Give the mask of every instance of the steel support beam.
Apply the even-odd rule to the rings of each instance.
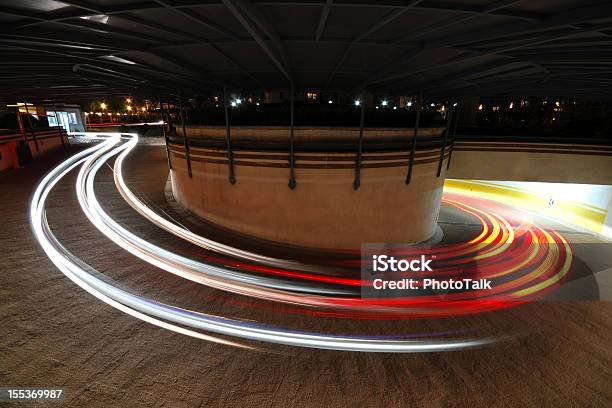
[[[223,0],[223,2],[230,11],[253,38],[286,78],[293,83],[293,77],[286,63],[287,59],[284,53],[282,45],[276,33],[266,24],[262,20],[262,18],[256,15],[251,8],[251,4],[243,0]],[[276,47],[277,51],[275,51],[269,46],[269,41],[264,38],[264,32]]]
[[[315,41],[319,41],[325,29],[326,24],[333,4],[333,0],[327,0],[321,12],[321,14],[315,35]]]

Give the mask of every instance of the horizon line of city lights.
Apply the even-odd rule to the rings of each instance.
[[[98,102],[101,111],[88,111],[84,112],[84,116],[126,116],[137,115],[140,113],[147,114],[150,109],[150,101],[144,100],[145,106],[138,107],[134,106],[132,97],[126,97],[124,110],[127,112],[116,112],[108,111],[109,105],[104,101]],[[504,107],[508,110],[521,109],[528,107],[533,101],[529,101],[526,97],[518,100],[511,99],[504,104],[501,101],[497,103],[493,102],[486,103],[482,101],[479,102],[476,108],[479,113],[484,110],[501,113]],[[550,102],[553,106],[553,111],[557,113],[565,111],[563,105],[571,104],[576,105],[576,101],[557,100],[549,102],[547,99],[534,101],[542,106],[547,106]],[[233,108],[240,107],[243,103],[248,103],[252,105],[261,106],[260,99],[236,97],[230,101],[229,106]],[[435,109],[442,114],[446,112],[451,103],[430,102],[429,106]],[[397,105],[390,106],[390,102],[387,98],[383,98],[375,105],[375,109],[385,108],[395,110],[399,109]],[[22,103],[6,104],[7,107],[21,107],[29,105],[35,108],[35,104],[27,102],[20,102]],[[408,109],[416,105],[413,100],[406,100],[404,106],[400,105],[399,108]],[[353,107],[362,107],[363,99],[353,99]],[[213,99],[217,108],[219,108],[219,97],[214,95]],[[316,100],[318,96],[314,97],[308,94],[308,100]],[[335,103],[334,99],[330,99],[327,101],[330,105]],[[455,102],[451,105],[455,107],[459,104]],[[423,108],[428,105],[422,105]]]

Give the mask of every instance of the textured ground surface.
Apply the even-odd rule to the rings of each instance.
[[[271,308],[263,309],[249,301],[194,285],[155,269],[130,256],[91,227],[78,208],[73,188],[74,174],[58,186],[49,201],[48,218],[59,239],[78,256],[129,289],[173,303],[232,316],[249,317],[299,328],[313,327],[338,332],[360,329],[396,333],[464,327],[474,327],[483,332],[514,334],[514,339],[484,349],[447,353],[392,355],[350,353],[273,348],[272,352],[248,351],[204,342],[153,327],[108,307],[75,286],[50,263],[31,235],[27,219],[27,205],[34,184],[47,169],[70,151],[47,157],[25,169],[0,174],[0,320],[0,386],[28,386],[67,387],[66,407],[139,407],[248,406],[269,407],[305,406],[424,406],[481,407],[612,406],[612,303],[603,301],[545,302],[469,318],[412,321],[353,322],[342,319],[315,320]],[[167,175],[164,153],[160,147],[142,147],[135,153],[129,167],[130,181],[150,202],[170,212],[162,194]],[[136,215],[120,198],[107,171],[98,180],[99,199],[111,213],[127,227],[173,249],[191,253],[196,249],[185,246]],[[581,281],[582,290],[596,292],[601,289],[593,278]],[[582,241],[592,238],[577,234]]]

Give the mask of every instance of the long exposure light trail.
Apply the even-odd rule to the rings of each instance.
[[[166,252],[141,240],[124,230],[101,210],[95,199],[91,204],[100,218],[118,232],[119,237],[128,237],[139,250],[133,254],[141,257],[147,246],[154,248],[149,255],[162,253],[173,266],[165,269],[184,277],[222,289],[275,301],[311,306],[405,312],[404,306],[425,308],[423,315],[430,314],[433,307],[439,313],[467,313],[508,306],[507,301],[514,301],[540,290],[548,289],[567,273],[571,259],[571,251],[560,235],[553,233],[557,238],[553,238],[541,228],[521,218],[517,235],[507,219],[492,211],[484,211],[456,200],[445,198],[445,202],[473,215],[482,222],[483,229],[480,235],[471,241],[462,244],[441,246],[432,250],[441,259],[456,258],[448,261],[449,267],[439,269],[438,275],[449,275],[458,272],[452,266],[453,262],[463,269],[462,263],[478,261],[481,274],[493,278],[498,278],[520,270],[540,260],[545,261],[530,274],[500,286],[489,294],[504,294],[503,302],[483,302],[484,294],[479,293],[472,305],[464,303],[453,303],[449,311],[449,300],[471,301],[465,294],[446,295],[443,305],[437,297],[420,296],[416,299],[368,300],[347,297],[337,298],[298,295],[241,287],[237,289],[217,280],[212,281],[185,271],[191,268],[210,275],[211,266]],[[198,235],[159,216],[137,198],[129,189],[123,178],[122,163],[136,143],[134,140],[127,144],[114,165],[115,182],[122,195],[133,208],[162,228],[199,246],[211,248],[220,248],[223,253],[266,263],[288,265],[288,261],[259,257],[255,254],[242,252],[237,249],[222,245]],[[245,264],[241,264],[246,270],[327,282],[335,279],[335,283],[354,285],[351,279],[328,278],[321,275],[309,275]],[[512,293],[512,289],[518,288],[524,284],[546,278],[547,274],[552,274],[557,278],[545,280],[545,284],[538,284],[533,289]],[[317,293],[301,283],[275,287],[293,291]],[[274,287],[257,277],[248,282],[261,286]],[[557,259],[566,259],[559,272],[555,273]],[[232,277],[233,273],[215,271],[212,275]],[[89,196],[94,198],[93,179],[89,187]],[[526,234],[527,238],[519,244],[515,244],[516,239]],[[562,253],[556,247],[558,243],[564,247]]]
[[[164,304],[129,293],[114,286],[95,276],[98,272],[93,268],[74,256],[59,243],[48,226],[45,213],[45,203],[54,186],[67,174],[83,162],[83,167],[78,176],[78,185],[89,179],[87,174],[83,169],[89,168],[101,157],[108,157],[108,153],[120,140],[119,134],[110,134],[108,140],[81,152],[61,163],[46,175],[35,189],[30,206],[30,219],[34,235],[51,261],[70,279],[89,293],[113,307],[139,319],[176,332],[229,345],[244,346],[238,343],[210,336],[168,323],[168,321],[210,332],[247,339],[295,346],[339,350],[373,352],[417,352],[454,350],[480,346],[494,342],[493,338],[460,340],[390,340],[356,336],[354,337],[329,335],[261,327],[254,323],[209,315]],[[80,201],[88,198],[83,196],[84,191],[91,190],[92,186],[88,185],[80,190]],[[100,166],[99,162],[92,167]]]
[[[111,240],[134,255],[155,266],[182,277],[214,288],[256,298],[305,306],[330,307],[352,309],[365,309],[392,312],[405,312],[404,303],[390,302],[383,299],[372,303],[362,302],[360,298],[337,298],[325,296],[308,295],[264,288],[261,286],[273,286],[267,279],[256,276],[244,276],[223,268],[217,267],[178,255],[152,244],[126,230],[117,223],[100,207],[94,192],[94,182],[96,174],[109,157],[124,149],[132,148],[138,140],[134,139],[118,147],[101,150],[91,155],[82,168],[77,179],[77,195],[83,211],[94,225]],[[311,288],[299,282],[284,286],[298,292],[306,292]],[[415,306],[414,300],[406,300],[407,304]],[[420,300],[419,304],[427,301],[431,304],[431,300]],[[482,307],[484,302],[477,306]]]
[[[47,255],[57,268],[72,281],[89,293],[111,306],[129,315],[159,327],[192,337],[223,344],[247,348],[251,347],[235,342],[229,341],[174,325],[165,322],[131,308],[122,303],[117,301],[89,284],[83,278],[91,277],[95,282],[105,286],[109,290],[111,285],[105,284],[102,280],[95,278],[83,269],[84,264],[76,261],[75,257],[59,244],[50,230],[46,218],[44,207],[47,198],[52,189],[62,178],[86,159],[88,155],[103,147],[105,143],[78,153],[55,168],[40,182],[33,195],[30,206],[30,220],[32,229],[38,241]],[[88,267],[91,272],[94,268]]]
[[[92,223],[112,240],[135,255],[152,264],[179,276],[219,289],[262,299],[306,306],[310,306],[381,312],[395,312],[404,315],[410,310],[417,316],[434,316],[453,315],[486,311],[511,306],[511,302],[550,288],[566,274],[571,257],[571,251],[567,243],[563,243],[564,249],[560,251],[555,240],[550,240],[542,229],[523,219],[519,220],[521,228],[517,236],[508,221],[493,211],[484,211],[459,201],[445,198],[446,202],[477,217],[482,222],[483,232],[477,238],[466,243],[436,247],[432,251],[442,261],[446,260],[436,272],[438,276],[451,275],[465,270],[465,265],[478,260],[477,273],[491,278],[502,277],[525,267],[536,266],[532,273],[501,285],[489,293],[460,293],[443,296],[420,296],[408,298],[378,299],[366,299],[351,297],[314,296],[287,292],[281,289],[287,289],[293,292],[337,294],[346,292],[339,290],[319,289],[307,283],[296,281],[289,283],[241,273],[233,270],[204,263],[184,257],[156,246],[124,229],[104,212],[95,198],[94,185],[95,174],[108,158],[122,151],[122,159],[137,144],[136,137],[108,152],[98,152],[81,171],[77,185],[77,189],[81,206]],[[243,264],[246,270],[287,276],[296,274],[288,270],[263,269],[258,266]],[[125,191],[134,196],[127,188],[122,176],[121,165],[115,165],[115,178]],[[299,279],[318,280],[322,275],[306,275],[301,273]],[[539,283],[531,290],[520,287],[543,280],[544,284]],[[557,261],[564,259],[566,263],[559,269]],[[501,298],[484,299],[492,295],[501,295]],[[519,243],[514,243],[518,237],[525,238]],[[520,292],[512,293],[513,289],[521,288]],[[232,248],[226,247],[227,252],[235,252]],[[552,274],[556,279],[545,279]]]

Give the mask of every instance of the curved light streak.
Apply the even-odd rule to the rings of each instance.
[[[461,257],[457,260],[448,260],[449,267],[440,268],[437,274],[441,276],[456,273],[455,263],[461,268],[462,263],[477,261],[484,277],[495,278],[508,275],[524,267],[537,265],[533,272],[508,283],[501,284],[488,293],[473,292],[445,295],[443,300],[438,296],[420,296],[412,298],[389,299],[365,299],[350,297],[313,296],[285,291],[338,294],[343,291],[319,290],[303,283],[286,283],[246,274],[189,259],[156,246],[124,229],[104,212],[95,198],[94,185],[95,174],[108,158],[122,151],[121,161],[138,142],[134,136],[127,143],[107,152],[99,152],[92,156],[81,170],[77,184],[77,191],[82,208],[92,223],[109,238],[136,256],[154,265],[184,278],[219,289],[257,298],[300,305],[383,312],[405,313],[411,311],[420,316],[471,313],[511,306],[510,301],[516,301],[550,288],[566,275],[571,261],[571,248],[564,242],[565,262],[553,279],[548,279],[531,289],[527,288],[513,293],[512,290],[529,283],[538,281],[549,273],[556,272],[556,260],[563,256],[555,246],[556,241],[542,229],[524,220],[520,220],[528,229],[533,245],[514,245],[513,250],[507,251],[518,237],[507,220],[495,212],[481,210],[465,203],[447,198],[444,201],[476,216],[483,224],[483,231],[476,239],[457,245],[442,246],[431,251],[441,260]],[[127,188],[123,179],[120,162],[115,167],[115,179],[127,196],[135,197]],[[499,257],[506,258],[514,253],[516,258],[500,262]],[[545,243],[551,242],[550,250],[539,241],[543,235]],[[495,299],[485,299],[491,295],[502,296]],[[234,253],[234,249],[226,246],[224,250]],[[519,230],[519,236],[526,234]],[[314,280],[320,277],[310,275]]]
[[[139,319],[176,332],[204,339],[231,345],[244,346],[242,344],[210,336],[168,323],[160,319],[211,332],[246,339],[295,346],[337,350],[371,352],[423,352],[456,350],[480,346],[494,342],[492,338],[469,340],[451,340],[445,341],[423,340],[396,340],[374,339],[370,337],[351,337],[292,331],[263,327],[250,323],[205,314],[175,307],[138,296],[117,288],[94,275],[98,272],[65,249],[57,240],[49,228],[44,210],[47,197],[57,183],[69,172],[83,162],[83,168],[79,173],[77,185],[88,179],[83,169],[89,168],[99,156],[107,154],[119,140],[119,134],[112,134],[107,141],[78,153],[60,164],[47,174],[36,187],[30,206],[30,221],[35,237],[51,261],[70,279],[89,293],[111,306]],[[81,189],[80,200],[85,198]],[[90,190],[88,183],[84,190]]]
[[[172,234],[202,248],[210,250],[230,256],[264,264],[284,268],[289,268],[297,270],[317,270],[311,266],[294,261],[269,257],[229,246],[201,236],[196,234],[180,225],[173,223],[162,217],[141,201],[136,196],[127,186],[123,177],[123,163],[126,157],[137,144],[137,139],[135,136],[128,144],[123,151],[117,158],[114,165],[114,179],[116,187],[126,202],[135,210],[154,224]]]

